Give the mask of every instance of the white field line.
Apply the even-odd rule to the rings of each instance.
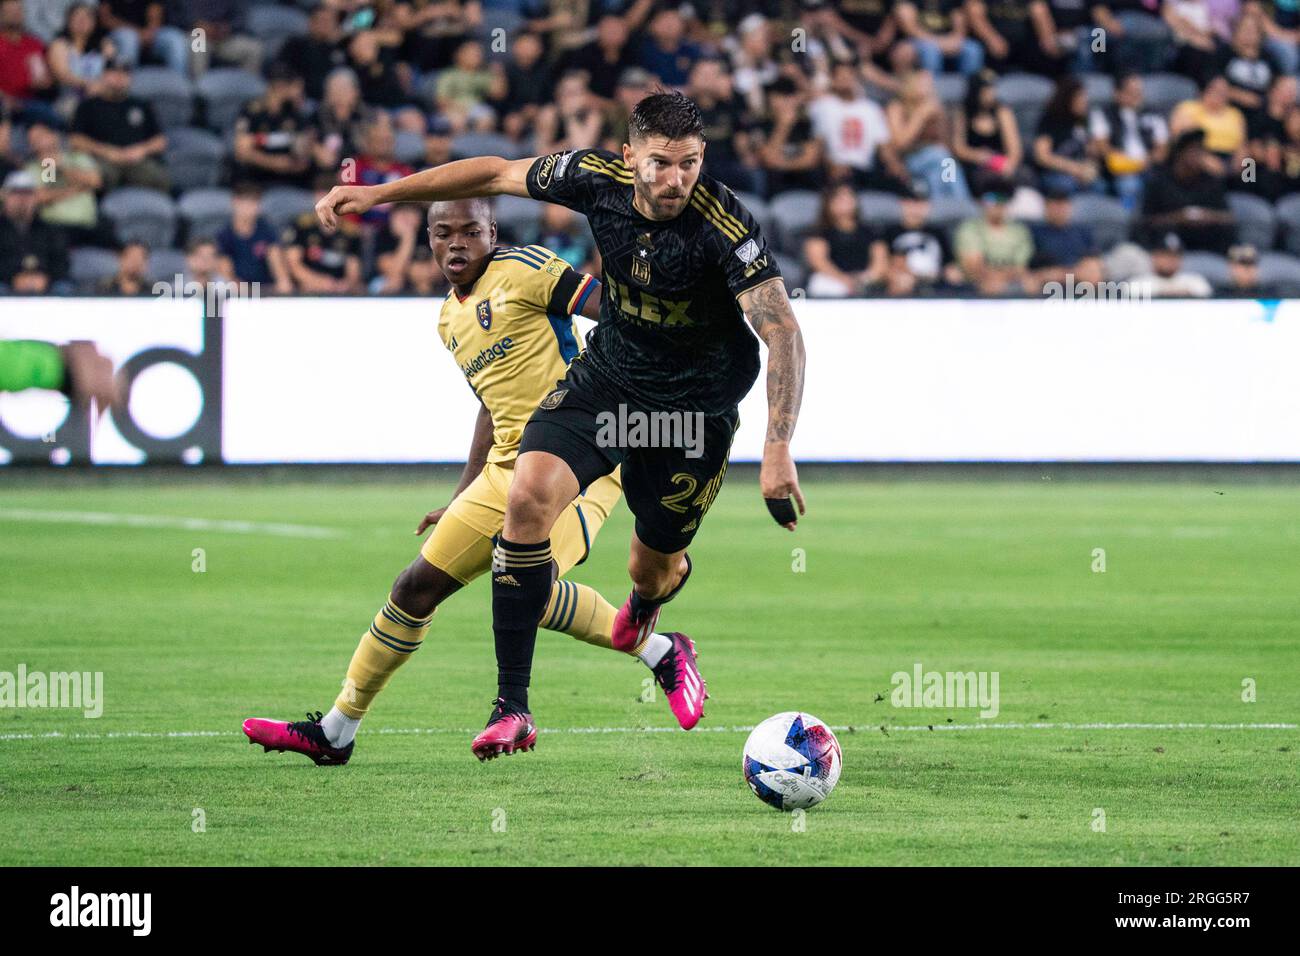
[[[209,531],[282,537],[320,539],[345,537],[346,533],[338,529],[325,527],[284,523],[230,520],[88,511],[61,511],[12,508],[0,510],[0,521],[15,521],[183,530],[190,531]]]
[[[992,731],[1041,731],[1192,730],[1298,730],[1300,723],[1207,723],[1185,722],[1153,723],[1119,722],[1070,723],[1066,722],[1031,723],[1002,722],[996,723],[914,725],[883,726],[875,724],[852,724],[852,731],[866,733],[885,732]],[[157,738],[243,737],[242,730],[199,730],[195,731],[122,731],[98,733],[53,731],[41,733],[0,733],[0,741],[54,739],[91,740]],[[539,728],[540,733],[573,734],[617,734],[680,733],[676,727],[571,727],[567,728]],[[359,735],[394,735],[477,734],[481,728],[381,728],[360,730]],[[696,728],[692,733],[749,733],[754,726],[714,726]],[[831,727],[835,732],[849,732],[848,724]]]

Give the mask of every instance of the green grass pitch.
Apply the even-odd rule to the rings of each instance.
[[[1104,480],[852,480],[807,470],[808,516],[793,536],[775,527],[762,506],[752,470],[731,475],[692,550],[697,574],[661,624],[696,636],[713,696],[701,732],[677,732],[662,697],[643,703],[641,664],[545,631],[539,638],[532,706],[543,732],[535,753],[479,765],[468,750],[495,690],[488,587],[482,579],[440,609],[425,647],[399,672],[363,726],[350,766],[318,769],[297,754],[263,754],[238,732],[245,715],[293,718],[330,706],[356,641],[418,543],[411,531],[423,511],[444,503],[449,484],[368,474],[355,481],[50,476],[0,479],[0,671],[103,671],[104,716],[91,720],[72,710],[0,708],[0,864],[60,864],[1300,864],[1300,730],[1300,489],[1295,484]],[[752,797],[739,773],[744,727],[787,708],[810,711],[838,729],[845,769],[835,793],[803,818],[777,812]],[[1001,712],[990,720],[969,709],[892,707],[891,675],[920,663],[925,670],[998,672]],[[622,602],[630,518],[622,504],[577,577]],[[326,539],[271,534],[280,523],[332,530]]]

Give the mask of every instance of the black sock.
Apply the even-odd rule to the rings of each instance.
[[[498,669],[499,696],[517,708],[527,710],[529,684],[538,623],[549,599],[553,576],[553,566],[549,539],[535,544],[517,544],[500,537],[493,554],[492,597],[493,626]]]
[[[683,555],[686,562],[686,569],[678,584],[664,598],[654,599],[642,597],[634,588],[630,597],[630,609],[634,621],[640,623],[644,621],[660,606],[674,599],[682,591],[690,576],[692,568],[692,562],[687,553]]]

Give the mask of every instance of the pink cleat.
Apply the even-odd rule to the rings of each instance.
[[[481,761],[489,760],[501,755],[511,755],[516,751],[530,751],[535,748],[537,733],[531,714],[517,709],[500,697],[493,701],[494,709],[486,728],[472,741],[472,752]]]
[[[252,744],[261,744],[267,752],[274,750],[281,752],[290,751],[300,753],[310,758],[318,765],[342,765],[348,763],[354,747],[354,742],[349,742],[345,747],[337,748],[331,745],[320,724],[322,714],[318,711],[314,715],[308,712],[307,720],[294,722],[275,721],[261,718],[247,718],[243,724],[243,730]]]
[[[617,613],[611,628],[611,642],[614,649],[625,653],[629,653],[653,633],[659,617],[660,609],[656,607],[649,615],[638,620],[633,618],[631,607],[631,595]]]
[[[697,666],[695,645],[692,639],[681,633],[674,632],[666,635],[672,642],[672,647],[653,669],[654,677],[666,694],[672,711],[684,730],[691,730],[704,715],[703,702],[708,699],[707,684]]]

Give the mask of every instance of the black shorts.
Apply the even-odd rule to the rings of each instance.
[[[624,494],[635,519],[636,535],[645,545],[664,554],[681,551],[689,545],[718,492],[726,472],[731,444],[740,419],[735,407],[720,415],[644,409],[626,399],[578,359],[571,364],[568,374],[541,403],[524,429],[518,453],[542,450],[561,458],[571,467],[582,489],[621,464]]]

